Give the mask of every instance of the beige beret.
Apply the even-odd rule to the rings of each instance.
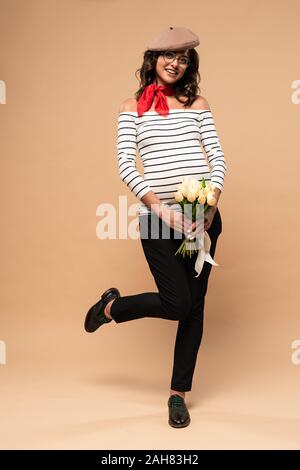
[[[199,45],[200,43],[198,36],[188,29],[184,27],[174,27],[170,26],[169,28],[159,33],[148,43],[147,50],[157,51],[164,50],[178,50],[186,48],[190,49],[195,47]]]

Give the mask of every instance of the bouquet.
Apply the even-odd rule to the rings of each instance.
[[[215,206],[217,203],[217,199],[215,193],[215,187],[211,182],[206,185],[205,179],[202,177],[202,183],[192,177],[185,177],[179,186],[178,190],[175,194],[175,199],[181,206],[184,213],[193,222],[200,219],[201,211],[205,212],[210,206]],[[198,256],[195,265],[195,269],[198,277],[202,269],[204,261],[207,261],[216,266],[218,266],[211,257],[209,253],[211,242],[208,233],[205,231],[200,239],[185,237],[175,254],[181,254],[184,258],[186,254],[190,257],[198,251]]]

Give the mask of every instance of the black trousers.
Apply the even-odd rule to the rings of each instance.
[[[200,275],[196,278],[194,277],[197,273],[194,268],[196,254],[190,257],[175,253],[182,241],[183,234],[171,228],[153,213],[139,216],[139,224],[142,247],[148,264],[159,292],[146,292],[134,295],[123,296],[113,301],[110,312],[113,319],[118,323],[146,317],[154,317],[178,321],[178,326],[174,351],[173,370],[170,388],[182,392],[191,390],[197,356],[203,333],[204,304],[208,281],[212,265],[205,261]],[[220,213],[218,208],[208,231],[211,241],[210,255],[214,257],[218,237],[222,231],[222,222]],[[150,232],[151,225],[159,228],[158,236]],[[169,233],[169,238],[165,237],[164,233]]]

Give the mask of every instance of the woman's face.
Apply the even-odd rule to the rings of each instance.
[[[157,60],[156,67],[156,77],[158,85],[167,85],[172,84],[179,80],[184,74],[186,70],[186,65],[180,63],[185,61],[181,57],[189,58],[189,49],[182,49],[184,50],[172,51],[176,56],[173,61],[167,60],[164,55],[160,55]]]

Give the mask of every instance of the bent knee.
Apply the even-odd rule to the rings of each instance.
[[[168,309],[174,320],[176,320],[181,321],[186,319],[190,313],[192,309],[192,301],[191,297],[187,296],[186,298],[175,299],[174,301],[168,304]]]

